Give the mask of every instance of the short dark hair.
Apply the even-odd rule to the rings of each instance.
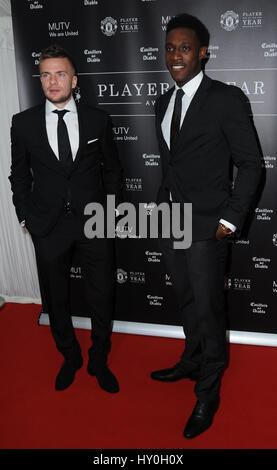
[[[167,34],[172,30],[178,28],[185,28],[192,29],[196,34],[200,42],[200,46],[204,46],[208,47],[209,43],[210,35],[208,30],[204,24],[200,20],[194,16],[185,13],[177,15],[171,19],[168,23],[166,33]]]
[[[46,59],[53,58],[67,58],[69,61],[74,71],[74,75],[77,75],[77,69],[75,64],[72,58],[69,54],[64,48],[57,44],[52,44],[47,47],[41,51],[40,58],[40,62],[41,62]]]

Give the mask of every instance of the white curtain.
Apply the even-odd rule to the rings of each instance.
[[[10,128],[12,115],[19,111],[13,37],[11,16],[2,16],[0,19],[0,69],[1,73],[0,88],[0,127],[1,131],[0,156],[0,163],[1,167],[0,176],[0,294],[6,301],[21,302],[28,302],[41,303],[36,266],[33,246],[30,236],[26,230],[21,228],[17,219],[12,201],[12,195],[8,178],[10,171]],[[6,3],[1,0],[0,7]]]

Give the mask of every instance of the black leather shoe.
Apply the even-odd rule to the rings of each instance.
[[[212,424],[214,415],[218,408],[219,402],[218,400],[211,402],[202,402],[198,400],[192,413],[188,421],[184,431],[184,437],[189,439],[193,438],[197,436],[209,428]]]
[[[55,389],[58,390],[63,390],[65,389],[73,383],[75,376],[76,371],[82,367],[83,363],[82,357],[81,357],[77,360],[65,360],[56,378]]]
[[[106,363],[99,366],[100,365],[95,366],[89,362],[88,363],[87,370],[90,375],[92,376],[96,376],[96,377],[101,388],[110,393],[117,393],[119,390],[119,385],[117,380],[113,373],[111,372]]]
[[[198,372],[188,372],[183,369],[179,364],[177,364],[171,368],[164,369],[152,372],[151,374],[151,378],[155,380],[167,382],[174,382],[184,378],[188,378],[192,380],[197,380],[198,376]]]

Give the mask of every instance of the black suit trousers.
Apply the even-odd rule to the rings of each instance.
[[[222,373],[226,360],[226,326],[224,284],[224,275],[228,252],[227,239],[219,241],[215,238],[207,240],[193,242],[190,248],[186,250],[172,249],[172,244],[165,240],[162,240],[165,263],[172,277],[181,314],[185,336],[185,349],[180,360],[180,366],[189,372],[197,372],[199,376],[195,388],[195,392],[198,399],[204,401],[210,401],[218,398]]]
[[[111,322],[114,305],[115,272],[114,257],[114,247],[112,239],[99,238],[89,239],[84,236],[84,221],[73,213],[63,213],[50,233],[42,237],[32,236],[35,249],[38,272],[42,297],[45,301],[49,315],[51,331],[58,349],[66,358],[70,358],[80,353],[80,348],[73,328],[70,310],[70,271],[73,255],[77,251],[80,258],[84,280],[86,297],[91,312],[92,330],[91,336],[93,344],[89,351],[90,358],[94,361],[105,361],[110,348],[110,340]]]

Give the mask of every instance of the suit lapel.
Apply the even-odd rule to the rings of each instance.
[[[39,135],[42,136],[43,146],[43,147],[46,151],[47,157],[49,158],[45,159],[44,158],[44,163],[51,168],[63,173],[65,173],[65,171],[60,163],[58,159],[53,151],[49,142],[46,128],[45,109],[45,105],[42,105],[39,111],[39,115],[40,131]]]
[[[78,150],[71,168],[70,173],[72,173],[72,172],[78,164],[83,153],[83,149],[85,145],[84,126],[84,119],[85,121],[84,113],[82,107],[78,104],[76,103],[77,110],[78,116],[79,136],[79,145]]]
[[[164,116],[170,101],[172,95],[174,91],[175,87],[172,87],[163,97],[163,98],[160,103],[160,107],[159,111],[158,116],[160,120],[160,123],[162,123]]]
[[[170,156],[170,152],[167,144],[164,138],[161,126],[172,95],[174,91],[175,87],[172,87],[165,95],[161,96],[161,97],[159,101],[159,107],[157,110],[156,119],[157,117],[157,134],[158,140],[160,144],[163,149],[162,154],[167,156],[167,159],[169,163]]]

